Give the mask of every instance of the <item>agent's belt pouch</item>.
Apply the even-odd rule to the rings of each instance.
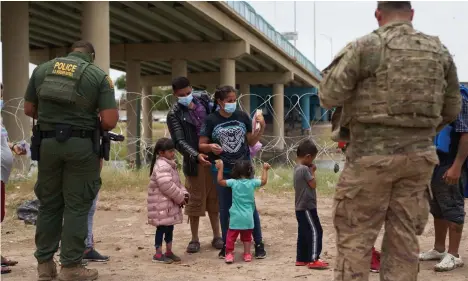
[[[55,127],[55,136],[56,140],[60,143],[62,143],[68,140],[72,135],[72,125],[58,124]]]

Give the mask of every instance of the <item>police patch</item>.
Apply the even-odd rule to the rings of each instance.
[[[74,77],[74,75],[78,66],[79,65],[77,65],[73,63],[70,63],[58,61],[56,62],[55,63],[52,72],[53,74],[58,75],[72,77]]]
[[[113,89],[114,89],[114,87],[112,79],[108,76],[106,76],[106,78],[108,82],[110,88]]]

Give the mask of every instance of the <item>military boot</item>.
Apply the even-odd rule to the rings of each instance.
[[[63,281],[92,281],[97,279],[98,277],[98,271],[95,269],[88,269],[82,265],[80,264],[75,266],[69,267],[62,267],[59,275],[58,276],[58,280]]]
[[[38,281],[49,281],[54,280],[57,276],[57,271],[55,262],[53,260],[49,260],[49,261],[43,263],[39,263],[37,267],[38,275]]]

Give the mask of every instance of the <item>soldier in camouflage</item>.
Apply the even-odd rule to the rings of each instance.
[[[334,199],[334,222],[337,238],[337,257],[335,265],[335,281],[348,280],[360,281],[368,280],[371,250],[381,228],[385,222],[380,275],[382,280],[392,281],[396,280],[417,281],[419,246],[417,236],[422,233],[428,219],[431,174],[438,160],[432,141],[437,131],[456,119],[461,109],[461,101],[457,73],[452,57],[437,37],[429,36],[415,30],[411,24],[414,12],[409,1],[379,2],[375,14],[379,29],[347,45],[324,71],[324,77],[319,86],[319,98],[324,108],[341,107],[340,127],[343,132],[337,134],[337,140],[350,142],[346,152],[347,161],[336,188]]]

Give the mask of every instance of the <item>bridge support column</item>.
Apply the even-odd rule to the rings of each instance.
[[[310,126],[310,112],[311,98],[310,94],[305,94],[301,97],[300,101],[300,105],[302,110],[301,114],[302,122],[302,128],[303,132],[310,131],[311,127]]]
[[[138,101],[140,101],[140,76],[141,66],[139,61],[129,60],[131,61],[127,61],[126,74],[127,96],[126,94],[127,101],[126,105],[127,123],[127,158],[130,162],[134,162],[136,159],[136,154],[137,128],[138,124],[137,123]]]
[[[316,105],[314,106],[315,108],[315,120],[317,121],[321,121],[321,109],[320,105]]]
[[[242,107],[242,109],[250,115],[252,111],[251,107],[250,106],[250,85],[248,84],[241,84],[240,87],[240,93],[242,96],[241,100],[240,98],[240,103]]]
[[[321,115],[321,121],[326,122],[324,121],[328,121],[327,110],[324,108],[320,107]]]
[[[251,93],[250,98],[250,116],[252,116],[252,112],[253,112],[257,109],[258,105],[258,101],[259,97],[256,95]]]
[[[221,59],[220,62],[220,86],[230,86],[235,87],[236,82],[235,67],[235,60],[231,59]]]
[[[172,63],[172,78],[181,77],[179,76],[187,77],[187,62],[184,60],[173,60]]]
[[[30,118],[24,115],[21,101],[23,97],[27,87],[29,79],[29,25],[28,2],[2,2],[1,20],[2,58],[3,82],[4,86],[3,99],[5,103],[4,111],[12,114],[2,114],[3,120],[3,124],[7,130],[11,141],[19,141],[28,136],[31,130],[30,123]],[[17,114],[15,113],[18,108],[20,110]]]
[[[315,121],[315,104],[312,104],[311,107],[310,117],[310,121]]]
[[[152,93],[152,86],[145,86],[143,89],[142,112],[143,117],[142,118],[143,142],[143,147],[146,147],[144,157],[146,163],[151,160],[150,156],[152,152],[151,149],[153,141],[152,138],[152,124],[153,118],[152,113],[153,109],[152,107],[153,105],[151,97]]]
[[[109,2],[105,1],[84,1],[83,4],[82,23],[81,30],[83,39],[92,43],[95,49],[95,56],[96,54],[95,64],[108,74],[109,74],[110,64],[110,34],[109,11]]]
[[[284,84],[273,84],[273,102],[275,118],[273,120],[273,134],[276,138],[275,143],[275,148],[280,151],[284,150]]]
[[[31,130],[30,118],[23,113],[23,105],[22,100],[28,84],[29,76],[29,21],[28,2],[4,2],[1,3],[1,30],[2,54],[3,86],[4,86],[3,99],[5,103],[2,122],[8,132],[9,139],[12,141],[26,140],[30,142],[29,138]],[[15,158],[14,168],[20,170],[20,172],[26,172],[29,167],[29,162],[25,156]]]

